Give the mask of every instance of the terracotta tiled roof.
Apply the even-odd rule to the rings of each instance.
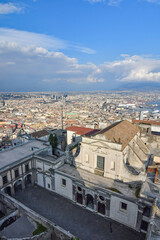
[[[66,130],[68,131],[72,131],[79,135],[83,135],[87,134],[95,129],[82,127],[74,126],[69,126],[71,127],[67,127]]]
[[[122,149],[124,149],[127,145],[139,131],[138,127],[137,127],[128,121],[126,120],[123,121],[115,123],[104,129],[95,134],[95,135],[99,135],[100,134],[105,135],[106,138],[112,142],[122,144]]]
[[[152,120],[138,120],[132,119],[132,123],[140,123],[152,125],[160,125],[160,122],[159,122]]]
[[[35,138],[39,138],[50,134],[49,133],[47,130],[42,130],[40,131],[39,131],[31,133],[31,136]]]

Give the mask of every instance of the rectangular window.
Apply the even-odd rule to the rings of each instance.
[[[101,156],[97,156],[97,168],[101,170],[104,170],[104,164],[105,158]]]
[[[4,186],[7,182],[8,183],[7,175],[6,175],[4,176],[3,177],[3,184]]]
[[[66,180],[64,179],[62,179],[62,186],[64,186],[65,188],[66,184]]]
[[[111,161],[111,170],[115,170],[115,162],[113,161]]]
[[[29,164],[26,164],[25,167],[25,172],[27,173],[29,170]]]
[[[48,184],[48,188],[50,189],[50,184]]]
[[[19,170],[17,168],[15,171],[15,177],[16,179],[19,175]]]
[[[127,204],[123,202],[121,202],[120,205],[120,210],[125,211],[127,210]]]

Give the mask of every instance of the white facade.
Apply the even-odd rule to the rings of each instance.
[[[44,187],[44,177],[42,173],[37,173],[37,185],[42,186],[40,187]]]
[[[55,174],[55,192],[70,199],[72,199],[72,179],[69,178],[60,174],[56,173]]]
[[[110,218],[121,223],[130,227],[136,229],[137,218],[138,212],[138,207],[136,204],[126,200],[112,195],[111,197],[110,208]]]
[[[160,132],[160,126],[156,125],[151,125],[151,131],[158,132]]]
[[[75,137],[75,142],[80,142],[82,140],[82,136],[75,133],[77,132],[73,131],[67,130],[67,143],[68,145],[72,143],[73,137]]]
[[[45,179],[45,186],[47,190],[52,190],[51,187],[52,187],[51,178],[50,176],[46,176]]]
[[[80,153],[75,160],[75,164],[76,166],[93,173],[102,173],[103,176],[107,178],[123,180],[125,182],[135,181],[135,175],[128,171],[125,163],[128,160],[131,166],[134,167],[140,171],[140,174],[136,176],[136,181],[144,181],[146,178],[145,170],[145,166],[142,160],[147,160],[147,156],[140,150],[137,145],[132,146],[132,140],[129,145],[123,151],[121,144],[114,143],[108,142],[103,139],[100,139],[83,137],[82,139]],[[102,171],[97,168],[97,157],[99,156],[104,158],[104,168]],[[137,151],[138,153],[134,152]]]

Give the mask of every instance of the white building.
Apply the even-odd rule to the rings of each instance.
[[[45,144],[41,141],[36,140],[2,153],[0,153],[0,187],[2,191],[12,195],[19,188],[23,189],[28,182],[38,185],[63,196],[69,199],[77,204],[106,218],[110,218],[136,230],[147,233],[147,228],[149,224],[153,202],[150,200],[140,201],[135,195],[136,190],[146,178],[145,168],[145,164],[148,159],[149,150],[139,138],[139,129],[127,121],[122,121],[114,124],[100,131],[93,131],[88,133],[82,137],[82,142],[76,146],[76,155],[72,154],[73,150],[65,152],[62,156],[58,157],[50,155],[51,146]],[[146,207],[150,210],[150,214],[145,217],[145,211]]]
[[[66,128],[67,132],[67,143],[68,145],[74,142],[76,143],[77,142],[81,142],[82,138],[83,135],[91,133],[95,131],[96,133],[97,131],[96,129],[81,127],[75,126],[71,126]]]
[[[75,166],[96,174],[101,175],[107,178],[116,179],[121,180],[125,182],[138,181],[144,181],[146,178],[145,167],[145,163],[148,159],[149,150],[142,141],[139,137],[139,129],[127,121],[123,121],[114,124],[98,132],[93,135],[87,136],[83,136],[82,138],[80,154],[76,157],[75,162]]]

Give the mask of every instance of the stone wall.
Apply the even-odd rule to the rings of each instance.
[[[46,227],[47,229],[47,231],[39,235],[31,237],[25,238],[19,238],[19,240],[32,240],[30,239],[39,240],[70,240],[74,238],[74,236],[62,228],[58,226],[54,223],[43,217],[29,208],[24,205],[13,198],[5,194],[1,193],[0,196],[1,201],[4,201],[5,204],[11,205],[18,209],[18,215],[20,215],[24,213],[34,221],[39,223]],[[14,239],[14,238],[10,239],[7,240],[18,240],[18,238]],[[4,238],[3,238],[4,240],[6,239]]]

